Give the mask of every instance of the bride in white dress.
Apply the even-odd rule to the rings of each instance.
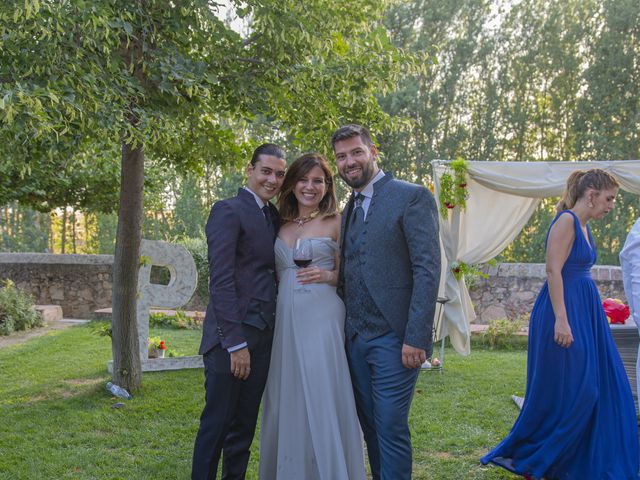
[[[260,436],[260,455],[259,478],[265,480],[364,480],[365,476],[363,445],[344,346],[345,306],[336,293],[339,253],[340,216],[336,211],[336,201],[332,174],[327,162],[321,154],[311,153],[298,158],[288,169],[278,202],[283,223],[275,244],[276,265],[279,282],[275,329],[270,368],[264,395]],[[310,239],[313,251],[311,267],[297,268],[293,261],[293,246],[298,238]]]

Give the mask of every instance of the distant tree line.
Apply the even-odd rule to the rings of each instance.
[[[394,47],[423,59],[421,66],[405,69],[393,88],[376,96],[386,120],[370,106],[354,111],[354,99],[340,89],[341,100],[352,108],[354,120],[373,124],[384,155],[382,166],[401,178],[424,183],[429,182],[432,159],[453,159],[513,161],[564,161],[640,159],[640,3],[634,0],[417,0],[391,2],[384,12],[384,26]],[[304,98],[292,98],[285,92],[281,101],[293,105],[297,101],[306,112],[299,112],[295,128],[263,113],[229,120],[198,116],[195,112],[193,121],[177,125],[177,132],[148,154],[145,185],[144,237],[167,240],[200,236],[211,202],[234,192],[242,177],[242,168],[253,145],[266,139],[285,144],[292,158],[310,148],[328,152],[327,137],[333,124],[325,124],[315,132],[319,114],[308,111]],[[119,149],[80,137],[73,142],[51,148],[51,141],[35,143],[30,155],[67,155],[76,159],[72,169],[63,172],[30,165],[31,172],[57,179],[43,186],[27,181],[12,181],[22,194],[0,209],[0,250],[94,253],[113,253],[117,221],[113,211],[117,204]],[[617,254],[628,230],[640,211],[637,197],[621,192],[614,213],[592,227],[599,246],[599,263],[617,264]],[[545,233],[553,215],[554,198],[544,201],[523,232],[501,256],[502,261],[543,262]],[[325,67],[298,79],[305,88],[312,82],[337,82]],[[42,196],[60,200],[54,205],[62,208],[41,202]],[[370,74],[386,75],[383,64]],[[333,44],[339,52],[341,37],[336,35]],[[281,88],[301,88],[284,81]],[[357,81],[347,91],[357,88]]]
[[[423,181],[430,175],[430,160],[464,158],[468,160],[531,161],[638,160],[640,155],[640,3],[636,0],[526,0],[514,1],[460,0],[419,0],[398,3],[386,13],[386,24],[396,45],[414,51],[430,51],[437,60],[426,74],[406,76],[396,91],[380,99],[388,115],[407,119],[400,128],[385,131],[377,137],[386,155],[385,164],[403,177]],[[638,197],[621,192],[615,211],[604,220],[592,226],[599,248],[599,264],[615,264],[626,235],[639,213]],[[520,235],[499,258],[507,261],[544,262],[544,240],[556,200],[549,199],[544,202]]]

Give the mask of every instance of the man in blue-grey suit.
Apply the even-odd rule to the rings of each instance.
[[[342,179],[354,190],[342,217],[341,260],[338,290],[346,304],[346,348],[359,418],[367,446],[369,460],[374,480],[403,480],[412,478],[412,452],[408,420],[410,406],[420,367],[432,350],[432,327],[440,275],[440,255],[437,211],[432,194],[424,187],[394,179],[391,174],[382,172],[377,164],[378,152],[367,129],[359,125],[351,124],[340,128],[333,134],[332,141],[338,171]]]
[[[266,382],[269,367],[275,317],[276,289],[274,243],[279,226],[278,213],[270,201],[279,191],[283,182],[286,164],[284,151],[275,144],[263,144],[256,149],[247,168],[247,185],[239,190],[237,196],[217,202],[213,205],[206,227],[210,279],[209,286],[210,297],[203,326],[203,335],[199,351],[203,356],[205,379],[205,404],[195,442],[192,466],[192,480],[215,480],[221,453],[223,457],[222,480],[241,480],[245,478],[262,395]]]

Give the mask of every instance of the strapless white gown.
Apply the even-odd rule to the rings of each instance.
[[[279,237],[275,244],[276,265],[279,281],[275,329],[270,368],[262,405],[262,419],[260,435],[260,456],[259,479],[266,480],[360,480],[366,479],[362,436],[358,420],[344,345],[345,308],[334,287],[324,283],[305,286],[307,292],[295,291],[300,288],[295,276],[297,268],[293,262],[292,249]],[[334,256],[339,246],[328,237],[312,238],[314,258],[312,265],[329,270],[334,269]]]

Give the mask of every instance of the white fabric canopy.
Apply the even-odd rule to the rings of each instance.
[[[515,239],[530,218],[542,198],[562,195],[569,174],[575,170],[602,168],[616,177],[622,188],[632,193],[640,195],[640,161],[636,160],[621,161],[575,162],[514,162],[468,161],[467,187],[469,195],[464,212],[457,207],[450,210],[447,220],[440,217],[441,239],[443,250],[443,274],[441,278],[440,295],[450,299],[443,307],[444,328],[437,332],[438,338],[448,334],[452,344],[458,353],[465,355],[470,354],[470,324],[476,317],[464,279],[457,280],[449,266],[458,263],[474,264],[486,262],[495,257]],[[441,176],[448,170],[449,162],[434,159],[432,163],[434,175],[435,196],[438,203]]]

